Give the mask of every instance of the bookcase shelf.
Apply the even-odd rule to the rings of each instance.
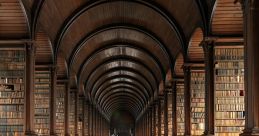
[[[1,60],[0,67],[0,135],[3,136],[9,136],[13,135],[18,136],[22,136],[24,131],[24,113],[25,109],[24,105],[25,89],[24,85],[25,77],[25,49],[23,48],[10,48],[6,49],[0,48],[0,62]]]
[[[65,91],[66,89],[64,84],[58,84],[56,88],[57,93],[56,94],[56,132],[58,135],[59,136],[64,136],[65,134],[65,121],[64,123],[65,119],[65,104],[64,106],[65,100]]]
[[[49,128],[50,118],[50,113],[49,109],[50,105],[50,85],[51,87],[50,71],[48,70],[36,70],[35,73],[35,89],[34,93],[35,111],[35,116],[34,121],[35,131],[38,136],[48,136],[50,132],[50,126]]]
[[[76,102],[75,104],[76,100],[75,101],[76,97],[76,93],[72,91],[70,93],[69,108],[69,131],[70,135],[75,135],[75,106]]]
[[[177,83],[176,88],[177,101],[176,104],[177,112],[176,110],[177,116],[176,114],[177,118],[177,135],[179,136],[183,136],[184,134],[185,129],[184,112],[184,84],[182,83]]]
[[[88,130],[89,126],[89,104],[85,101],[84,100],[85,105],[84,106],[84,134],[85,136],[89,136],[89,131],[88,133],[89,129]]]
[[[172,133],[173,127],[173,114],[172,116],[173,111],[172,102],[172,96],[173,98],[172,93],[171,91],[169,94],[168,92],[168,135],[171,136],[173,135],[173,131]]]
[[[191,134],[194,136],[202,135],[204,131],[205,127],[205,71],[191,71]]]
[[[84,98],[82,97],[80,97],[78,103],[78,108],[77,106],[78,110],[77,108],[78,112],[78,136],[83,136],[83,117],[84,119],[83,112],[83,106]]]
[[[244,52],[243,47],[239,46],[235,48],[233,47],[226,47],[215,47],[215,54],[214,58],[215,62],[215,136],[237,136],[241,133],[244,128],[245,120],[245,114],[244,109],[245,111],[244,98],[245,93],[244,90]]]

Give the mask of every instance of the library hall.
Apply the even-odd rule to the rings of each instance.
[[[0,0],[0,136],[259,136],[259,0]]]

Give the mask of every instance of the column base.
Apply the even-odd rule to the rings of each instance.
[[[37,136],[37,134],[33,131],[25,131],[25,136]]]
[[[254,128],[250,130],[249,129],[245,129],[243,132],[243,133],[240,134],[240,136],[259,136],[259,128]]]

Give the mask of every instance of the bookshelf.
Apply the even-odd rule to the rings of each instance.
[[[158,136],[159,130],[158,126],[159,126],[158,116],[159,118],[158,114],[159,115],[158,109],[158,105],[154,105],[156,106],[155,109],[155,135]]]
[[[184,84],[182,83],[177,83],[176,88],[176,94],[177,98],[176,103],[176,112],[177,116],[176,114],[177,120],[177,135],[179,136],[183,136],[185,131],[185,126],[184,122],[185,124],[184,117]]]
[[[66,89],[64,84],[58,84],[56,88],[56,116],[56,132],[58,135],[59,136],[64,136],[65,134],[65,130],[64,132],[65,126],[65,104],[64,106],[65,100],[65,93]]]
[[[172,104],[172,99],[173,95],[172,97],[172,92],[169,92],[168,95],[168,99],[167,97],[168,101],[168,107],[167,105],[168,109],[168,136],[172,136],[173,134],[172,129],[173,131],[173,117],[172,112],[173,114],[173,110],[172,107],[173,109]]]
[[[227,47],[219,46],[215,48],[215,54],[214,58],[215,62],[215,130],[216,136],[237,136],[241,133],[244,128],[245,121],[244,102],[244,94],[245,96],[244,87],[244,51],[243,47]]]
[[[45,136],[49,135],[50,115],[49,107],[50,105],[50,82],[51,84],[50,77],[50,71],[44,71],[36,70],[35,73],[35,86],[34,97],[35,107],[35,111],[34,115],[35,115],[34,121],[35,131],[38,136]]]
[[[84,118],[83,113],[83,106],[84,98],[82,97],[80,97],[78,103],[78,108],[77,106],[78,110],[77,108],[78,112],[77,111],[78,115],[77,118],[78,116],[78,136],[83,136],[83,122]]]
[[[161,136],[164,136],[165,134],[165,125],[164,118],[165,108],[164,104],[165,105],[163,98],[162,100],[160,100],[161,114]]]
[[[25,49],[23,48],[7,48],[9,49],[0,48],[0,62],[1,60],[0,67],[0,135],[3,136],[9,136],[13,135],[18,136],[23,136],[24,126],[24,114],[25,108],[24,110],[25,85],[24,80],[25,82]]]
[[[72,91],[70,93],[69,108],[69,131],[70,135],[75,135],[75,109],[76,99],[75,101],[76,97],[76,93]]]
[[[84,104],[85,102],[84,107],[84,134],[85,136],[89,136],[89,131],[88,133],[89,129],[88,130],[89,126],[89,106],[88,102],[85,101]]]
[[[202,135],[205,129],[205,71],[201,70],[203,71],[191,71],[191,134],[194,136]]]

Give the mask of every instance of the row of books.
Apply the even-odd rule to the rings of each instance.
[[[223,68],[225,69],[216,69],[215,71],[215,75],[220,76],[231,76],[244,75],[244,69],[227,69]]]
[[[217,104],[244,104],[244,99],[239,97],[235,97],[229,98],[224,97],[222,98],[217,98],[216,101]]]
[[[195,102],[192,102],[191,105],[191,107],[205,107],[205,103],[203,102],[199,103]]]
[[[0,70],[24,70],[25,69],[25,65],[24,67],[23,63],[18,64],[20,63],[6,63],[0,66]]]
[[[0,50],[0,58],[25,58],[25,52],[21,50]]]
[[[41,125],[39,126],[45,125],[45,127],[49,127],[49,119],[46,117],[42,117],[41,115],[41,118],[39,118],[35,119],[35,123],[37,123],[34,125]]]
[[[2,118],[6,119],[17,118],[23,118],[23,111],[13,111],[15,112],[11,111],[2,111],[4,110],[0,111],[0,119],[4,119]]]
[[[215,89],[218,90],[239,90],[244,88],[244,84],[236,83],[231,83],[233,84],[229,83],[219,83],[215,85]]]
[[[18,91],[24,92],[25,88],[23,84],[0,84],[0,93],[1,91],[0,95],[0,97],[2,93],[7,92],[15,92],[13,91],[18,92],[16,91],[20,92]]]
[[[203,107],[191,107],[191,112],[195,113],[196,112],[200,113],[201,112],[205,112],[205,108]]]
[[[0,125],[0,132],[8,132],[16,131],[17,132],[23,132],[23,125]],[[0,134],[1,135],[3,134],[0,133]]]
[[[245,120],[216,120],[215,123],[215,125],[220,126],[244,126],[245,124]]]
[[[8,77],[10,78],[3,77],[1,78],[0,79],[0,84],[17,84],[22,85],[23,82],[24,84],[24,82],[23,78],[19,78],[15,77],[16,78]]]
[[[24,106],[22,105],[13,105],[9,104],[7,105],[0,105],[0,111],[10,112],[15,112],[24,111]],[[1,115],[1,112],[0,113]]]
[[[192,93],[191,96],[192,98],[196,97],[194,98],[205,98],[205,93],[198,93],[196,92],[197,93]],[[196,91],[192,91],[194,92]]]
[[[216,107],[216,111],[244,111],[245,109],[245,108],[244,104],[229,104],[225,103],[227,104],[217,104]]]
[[[237,119],[244,119],[245,115],[244,111],[235,111],[223,112],[219,112],[219,111],[215,113],[216,120],[219,119],[230,119],[228,120]]]
[[[191,100],[192,103],[204,103],[205,101],[205,97],[201,98],[203,97],[197,97],[197,94],[196,97],[192,97]],[[196,92],[191,92],[194,93]],[[204,91],[204,93],[205,93],[205,92]],[[193,95],[192,94],[192,96],[193,96]]]
[[[215,78],[217,83],[244,83],[244,77],[242,76],[218,76]]]
[[[228,60],[230,61],[217,61],[215,64],[215,68],[222,68],[235,69],[239,69],[242,68],[240,69],[244,68],[244,62],[242,61],[234,61]]]
[[[230,97],[229,98],[235,97],[244,96],[244,90],[217,90],[215,93],[216,98],[224,97],[222,98],[226,97]]]
[[[23,74],[25,74],[24,70],[1,70],[0,73],[0,77],[9,77],[13,78],[20,77],[24,77],[25,75]]]
[[[35,111],[35,113],[40,114],[44,113],[42,114],[48,114],[49,112],[49,108],[36,108]]]
[[[14,98],[12,99],[8,98],[10,99],[6,99],[0,98],[0,102],[1,106],[3,104],[24,104],[24,99]]]
[[[7,91],[9,92],[5,91],[0,91],[0,98],[3,99],[5,98],[10,99],[16,99],[14,98],[21,99],[19,98],[23,99],[24,97],[24,91],[14,91],[16,92],[12,91]]]
[[[227,61],[232,60],[244,60],[244,52],[243,48],[218,48],[216,49],[215,50],[215,60],[229,60]]]
[[[1,118],[0,121],[0,127],[2,125],[6,125],[10,124],[15,125],[19,125],[22,120],[23,122],[23,119],[19,118],[21,119],[17,118],[19,119],[15,118]]]
[[[237,132],[243,132],[241,131],[245,128],[244,127],[240,127],[230,126],[226,126],[222,127],[215,127],[215,132],[229,132],[227,133],[234,132],[234,133]]]

